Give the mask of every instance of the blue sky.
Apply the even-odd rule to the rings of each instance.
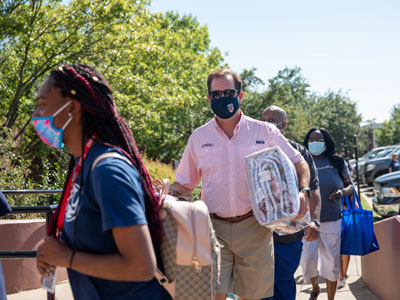
[[[153,0],[149,10],[153,12],[177,11],[181,14],[190,14],[196,17],[200,24],[208,27],[212,46],[217,47],[224,53],[225,61],[236,71],[240,72],[245,68],[257,67],[256,75],[266,82],[286,66],[290,67],[299,66],[302,70],[302,74],[308,79],[313,91],[323,93],[329,89],[335,91],[341,90],[346,91],[349,97],[357,103],[358,109],[364,120],[373,119],[380,123],[389,118],[391,108],[400,101],[400,1],[392,0],[370,1],[372,0],[356,1],[348,0],[324,1],[318,0],[250,0],[244,1],[234,0]]]

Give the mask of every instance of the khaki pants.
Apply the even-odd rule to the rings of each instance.
[[[212,218],[213,226],[217,237],[222,245],[221,254],[221,264],[220,283],[217,289],[217,294],[226,294],[232,292],[241,297],[249,299],[258,299],[273,296],[274,278],[274,255],[272,232],[258,223],[253,216],[237,223],[232,223]]]

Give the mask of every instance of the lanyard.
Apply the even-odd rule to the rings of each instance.
[[[69,196],[70,198],[71,191],[76,182],[79,173],[82,165],[82,161],[86,158],[87,154],[94,143],[94,137],[93,137],[89,139],[84,148],[84,153],[82,158],[82,155],[79,159],[78,164],[74,164],[74,170],[70,176],[69,177],[65,192],[62,200],[60,205],[61,205],[59,214],[57,220],[57,224],[56,237],[59,238],[61,234],[63,228],[64,220],[65,215],[68,204]]]

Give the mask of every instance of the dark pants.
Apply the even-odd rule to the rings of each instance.
[[[274,297],[265,298],[262,300],[294,300],[296,297],[296,283],[294,278],[294,274],[297,269],[299,265],[300,260],[302,251],[302,240],[289,243],[280,243],[274,242],[275,270]]]
[[[5,287],[5,283],[3,271],[1,261],[0,259],[0,300],[5,300],[7,299]]]

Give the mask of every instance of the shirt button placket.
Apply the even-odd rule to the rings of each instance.
[[[236,206],[234,194],[235,189],[234,170],[235,169],[234,162],[234,148],[233,150],[234,145],[230,140],[228,143],[228,148],[229,168],[229,172],[228,176],[229,180],[228,184],[229,190],[229,200],[230,205],[229,206],[229,210],[230,216],[235,216]]]

